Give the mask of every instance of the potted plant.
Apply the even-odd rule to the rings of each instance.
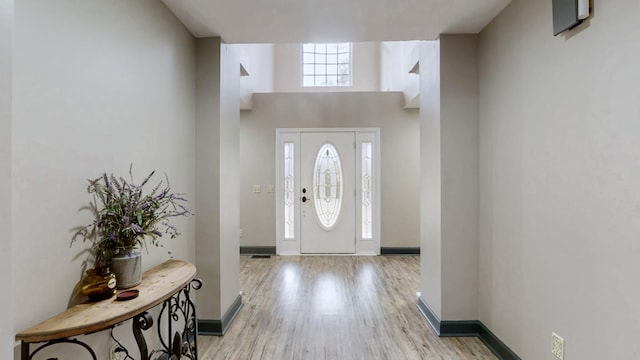
[[[173,239],[179,235],[177,228],[170,223],[170,218],[192,214],[183,203],[187,201],[183,194],[171,192],[167,176],[148,192],[144,193],[144,188],[156,172],[153,171],[138,185],[133,182],[132,167],[129,168],[130,181],[104,173],[101,177],[89,181],[88,191],[94,197],[90,207],[95,217],[92,223],[78,229],[73,238],[72,242],[79,238],[94,241],[90,251],[94,257],[94,265],[97,269],[109,266],[116,276],[117,288],[122,289],[138,285],[141,281],[141,256],[139,250],[148,246],[147,242],[155,246],[159,246],[159,238],[166,235]]]

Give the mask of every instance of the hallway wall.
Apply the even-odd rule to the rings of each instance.
[[[524,359],[553,359],[549,349],[552,330],[565,338],[565,359],[615,359],[628,360],[640,358],[640,306],[640,242],[638,236],[640,232],[640,107],[638,97],[640,72],[640,26],[637,20],[640,4],[634,0],[594,1],[593,17],[568,34],[554,37],[552,33],[552,9],[550,1],[515,0],[481,33],[479,49],[480,89],[480,267],[479,319]]]
[[[440,321],[477,320],[478,267],[478,95],[477,35],[442,35],[437,40],[420,42],[420,110],[421,156],[420,160],[421,182],[421,300]]]
[[[196,293],[198,304],[198,318],[202,321],[220,321],[239,294],[239,216],[240,212],[238,200],[239,192],[239,134],[240,120],[239,109],[240,65],[233,45],[227,45],[218,37],[213,38],[200,38],[196,40],[197,62],[196,98],[196,183],[197,198],[196,219],[196,264],[199,278],[208,285]]]
[[[15,3],[12,170],[13,174],[13,291],[14,306],[8,312],[15,315],[14,332],[19,331],[64,310],[80,274],[83,257],[75,258],[87,244],[77,243],[69,247],[73,228],[91,222],[91,215],[78,210],[92,199],[86,191],[87,179],[96,177],[106,171],[127,177],[129,164],[133,162],[135,179],[140,180],[153,169],[159,170],[154,181],[161,181],[165,172],[171,180],[172,190],[194,194],[195,82],[195,42],[193,37],[163,4],[155,1],[97,2],[23,0]],[[143,271],[171,257],[195,261],[195,222],[193,218],[179,218],[174,222],[182,234],[178,239],[162,239],[163,247],[143,250]],[[0,35],[0,51],[5,53],[4,36]],[[0,101],[6,97],[6,89],[0,85]],[[0,172],[6,172],[3,150]],[[0,127],[5,131],[6,123],[3,115]],[[5,73],[4,65],[0,65],[0,75]]]
[[[442,190],[441,194],[442,228],[442,320],[460,320],[477,319],[478,269],[478,86],[477,35],[440,35],[441,75],[441,132]]]
[[[265,193],[266,185],[275,185],[275,128],[372,127],[381,127],[382,174],[381,247],[419,247],[419,134],[418,111],[402,109],[405,101],[401,92],[344,92],[340,93],[288,93],[254,94],[252,111],[241,111],[241,136],[240,145],[241,185],[240,196],[242,237],[239,242],[243,246],[276,246],[275,211],[275,194]],[[252,192],[253,184],[261,184],[263,191],[257,195]]]
[[[13,50],[12,36],[13,32],[13,0],[0,0],[0,253],[5,255],[4,259],[0,264],[0,280],[5,286],[4,290],[0,292],[0,309],[12,309],[12,291],[6,291],[12,287],[12,240],[11,187],[11,130],[12,108],[12,75],[11,71]],[[12,311],[1,311],[0,316],[0,358],[9,359],[12,355],[12,349],[14,341]]]

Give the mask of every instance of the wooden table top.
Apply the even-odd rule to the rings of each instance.
[[[115,296],[109,299],[92,303],[85,303],[74,306],[65,311],[21,332],[16,335],[16,340],[27,343],[42,342],[71,337],[103,330],[133,317],[161,303],[189,284],[195,278],[196,270],[194,265],[188,262],[180,260],[169,260],[143,273],[141,284],[133,288],[139,290],[139,296],[135,299],[124,301],[117,301]]]

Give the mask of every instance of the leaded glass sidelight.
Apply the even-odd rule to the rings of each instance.
[[[295,182],[294,173],[294,143],[284,143],[284,219],[284,239],[292,239],[296,237],[294,231],[295,219],[294,186]]]
[[[372,198],[373,194],[372,173],[372,142],[362,142],[361,164],[362,166],[361,173],[362,181],[361,185],[362,197],[361,211],[362,215],[362,239],[372,239]]]
[[[318,152],[315,163],[313,177],[313,189],[314,201],[317,217],[322,228],[326,230],[331,230],[335,225],[340,214],[343,190],[343,174],[340,159],[336,148],[330,144],[324,144]]]

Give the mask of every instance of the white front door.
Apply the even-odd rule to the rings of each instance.
[[[355,146],[356,136],[354,132],[311,132],[300,134],[300,198],[300,247],[301,253],[316,254],[320,253],[325,254],[333,253],[352,254],[356,252],[356,213],[355,200],[356,196],[355,175]]]

